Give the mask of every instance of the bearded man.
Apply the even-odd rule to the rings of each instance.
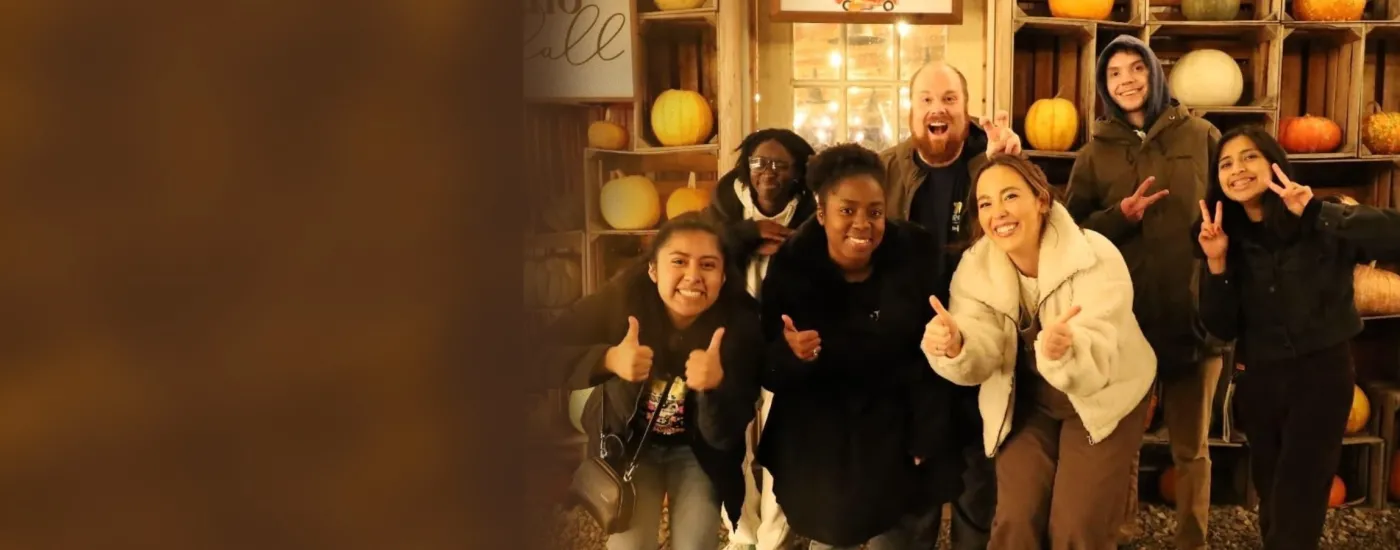
[[[965,239],[963,222],[972,185],[972,174],[988,156],[999,152],[1021,154],[1021,140],[1010,129],[1008,114],[999,111],[994,121],[984,120],[975,125],[967,112],[968,94],[966,78],[954,66],[933,62],[918,69],[909,82],[911,137],[880,154],[888,175],[887,195],[888,217],[913,221],[931,232],[945,253],[939,259],[940,282],[937,297],[948,304],[948,287],[961,255],[956,246]],[[962,494],[953,499],[951,545],[955,549],[986,549],[996,502],[995,470],[982,445],[982,424],[977,403],[978,387],[955,388],[955,431],[963,456]],[[938,522],[931,522],[935,531],[914,547],[930,547],[924,543],[936,541]]]

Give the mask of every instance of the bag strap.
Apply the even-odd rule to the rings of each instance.
[[[669,397],[670,392],[675,382],[675,377],[668,381],[663,390],[646,428],[643,432],[641,438],[633,455],[623,473],[623,482],[630,482],[633,474],[639,462],[640,456],[649,434],[653,429]],[[605,429],[605,410],[608,396],[604,392],[600,397],[599,427],[600,431],[600,457],[607,458],[606,441],[606,436],[602,433]],[[647,391],[647,386],[643,385],[641,392]],[[651,382],[649,377],[647,383]]]

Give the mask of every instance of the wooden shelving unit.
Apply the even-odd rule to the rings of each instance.
[[[1300,181],[1311,184],[1320,195],[1345,194],[1365,204],[1392,207],[1400,180],[1400,155],[1374,155],[1361,142],[1361,128],[1372,101],[1388,112],[1400,111],[1400,0],[1370,0],[1360,21],[1318,23],[1297,21],[1290,15],[1293,0],[1244,0],[1235,18],[1225,21],[1188,21],[1182,11],[1182,0],[1117,0],[1108,21],[1054,18],[1046,0],[1019,0],[1012,5],[993,7],[995,64],[993,108],[1012,112],[1013,128],[1024,137],[1024,117],[1032,102],[1058,96],[1074,102],[1083,123],[1073,151],[1089,140],[1093,122],[1105,112],[1097,97],[1095,69],[1100,51],[1115,37],[1128,34],[1148,42],[1162,61],[1168,78],[1176,60],[1193,49],[1208,48],[1224,51],[1240,65],[1245,91],[1235,105],[1192,105],[1187,108],[1224,130],[1242,124],[1259,124],[1275,136],[1286,118],[1306,114],[1329,117],[1343,129],[1342,145],[1335,151],[1291,156]],[[1374,423],[1364,433],[1345,438],[1344,446],[1357,460],[1346,463],[1349,503],[1384,506],[1383,489],[1391,450]],[[1232,426],[1230,406],[1233,383],[1225,374],[1216,405],[1221,424],[1213,434],[1211,447],[1230,448],[1247,445],[1246,437]],[[1075,152],[1031,151],[1027,154],[1046,171],[1053,184],[1066,184]],[[1145,445],[1164,444],[1166,440],[1149,433]],[[1395,330],[1400,324],[1373,328],[1369,318],[1367,330]]]

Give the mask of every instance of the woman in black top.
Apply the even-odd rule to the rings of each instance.
[[[582,418],[592,457],[605,447],[609,457],[630,458],[645,436],[645,443],[635,475],[636,500],[630,530],[608,537],[609,550],[656,550],[663,496],[669,496],[671,547],[677,550],[713,550],[718,546],[721,501],[735,520],[743,502],[744,429],[753,417],[763,350],[756,304],[737,281],[726,276],[720,229],[694,212],[668,221],[659,231],[648,262],[638,264],[577,305],[552,326],[544,364],[568,390],[597,386],[589,397]],[[646,430],[664,394],[665,400],[650,432]],[[620,473],[627,467],[620,459],[613,463]]]
[[[708,212],[724,225],[728,242],[732,245],[737,260],[736,267],[741,270],[750,264],[750,259],[770,257],[799,225],[811,216],[815,209],[815,199],[803,184],[808,160],[814,153],[813,148],[800,136],[788,129],[771,128],[750,133],[736,149],[739,153],[735,166],[717,182]]]
[[[1336,472],[1344,430],[1352,401],[1354,377],[1348,343],[1363,327],[1353,301],[1353,271],[1357,262],[1400,257],[1400,213],[1363,206],[1348,206],[1314,197],[1311,188],[1292,181],[1292,170],[1280,145],[1259,127],[1247,126],[1225,132],[1211,158],[1218,171],[1212,173],[1205,201],[1200,204],[1203,217],[1194,233],[1206,262],[1199,298],[1200,312],[1209,331],[1225,340],[1237,339],[1237,360],[1247,368],[1237,383],[1236,402],[1241,424],[1248,437],[1254,483],[1260,495],[1260,525],[1265,548],[1315,548],[1322,531],[1332,477]]]
[[[920,227],[885,219],[885,173],[876,153],[854,144],[833,146],[810,159],[807,182],[819,201],[816,217],[801,226],[774,256],[762,289],[763,330],[770,351],[762,378],[764,387],[774,393],[770,416],[759,449],[759,460],[774,476],[774,492],[794,532],[812,540],[812,548],[859,547],[876,549],[907,548],[913,535],[938,519],[939,506],[956,488],[958,454],[949,434],[950,384],[934,374],[919,348],[924,326],[935,315],[927,297],[934,294],[937,281],[934,260],[938,252],[931,236]]]

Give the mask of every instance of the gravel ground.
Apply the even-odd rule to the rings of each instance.
[[[1375,550],[1400,548],[1400,509],[1378,510],[1368,508],[1348,508],[1329,512],[1321,549],[1356,549]],[[1210,547],[1216,549],[1262,549],[1258,537],[1257,514],[1240,506],[1220,506],[1212,508],[1210,522]],[[555,538],[561,549],[582,550],[604,550],[604,538],[594,522],[581,512],[560,510],[556,513]],[[1169,508],[1157,505],[1143,505],[1139,512],[1139,523],[1144,533],[1143,538],[1124,548],[1147,549],[1171,549],[1175,523],[1174,512]],[[663,541],[668,534],[664,520],[661,534]],[[946,545],[946,522],[944,541]],[[670,548],[666,543],[661,548]]]

